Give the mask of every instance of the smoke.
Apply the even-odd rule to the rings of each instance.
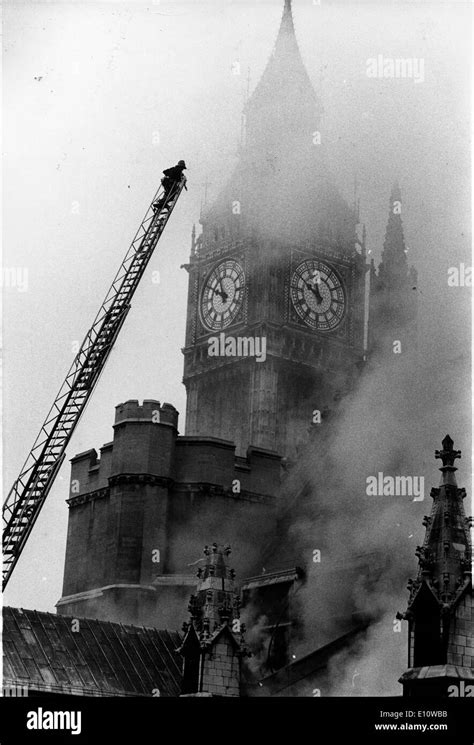
[[[244,659],[245,664],[244,668],[247,675],[252,679],[262,677],[268,655],[270,641],[270,637],[267,632],[267,628],[269,624],[269,618],[264,614],[259,614],[258,610],[250,604],[243,609],[242,618],[246,628],[245,639],[246,643],[251,651],[250,657]]]
[[[414,549],[424,536],[420,518],[432,505],[426,492],[424,502],[411,502],[409,497],[366,497],[365,479],[378,473],[424,475],[427,491],[437,478],[433,452],[448,431],[464,452],[469,452],[469,374],[467,354],[459,354],[466,327],[460,288],[446,289],[446,268],[465,259],[467,214],[467,104],[461,102],[468,69],[465,16],[449,9],[409,7],[408,15],[372,4],[364,14],[323,2],[323,8],[311,5],[296,26],[311,76],[317,81],[320,64],[325,63],[322,140],[318,145],[318,118],[308,109],[303,128],[294,115],[308,99],[291,84],[291,99],[280,96],[268,101],[260,120],[248,116],[246,163],[223,196],[228,216],[232,203],[241,199],[239,222],[256,225],[265,236],[294,243],[318,235],[322,218],[337,233],[351,233],[351,212],[344,208],[340,230],[341,210],[326,167],[326,144],[334,141],[337,177],[350,193],[354,170],[358,170],[374,250],[385,226],[385,195],[392,173],[397,172],[408,195],[406,221],[414,241],[410,246],[424,283],[419,317],[424,314],[419,358],[403,354],[367,369],[356,391],[345,398],[338,414],[320,424],[321,430],[285,483],[282,497],[291,513],[290,537],[309,573],[292,609],[307,629],[298,654],[326,643],[345,631],[354,609],[380,620],[332,666],[333,692],[357,685],[352,662],[365,682],[364,669],[370,670],[374,689],[399,692],[391,661],[404,660],[406,634],[393,631],[393,614],[406,603],[405,579],[416,571]],[[40,200],[33,218],[42,243],[56,252],[26,258],[41,282],[46,267],[55,266],[59,277],[76,276],[70,261],[82,262],[82,252],[60,238],[55,241],[57,216],[77,194],[83,194],[83,215],[97,202],[107,217],[96,244],[113,246],[127,226],[127,212],[104,183],[128,184],[138,153],[146,153],[140,178],[147,187],[153,170],[182,152],[195,164],[188,200],[210,172],[212,181],[227,169],[229,102],[215,70],[225,69],[214,16],[200,8],[187,27],[168,25],[157,47],[156,26],[145,19],[123,47],[137,49],[147,66],[142,69],[123,53],[119,89],[100,73],[107,67],[83,49],[108,50],[110,17],[91,23],[81,6],[72,38],[65,24],[38,22],[30,37],[42,65],[65,75],[55,90],[62,110],[83,127],[77,150],[52,126],[40,128],[55,135],[41,141],[42,162],[28,148],[28,130],[16,138],[28,169],[34,163],[40,183],[49,183],[53,196],[49,222]],[[108,378],[88,416],[85,449],[110,420],[101,413],[133,390],[136,397],[151,396],[156,386],[172,386],[181,376],[181,360],[164,376],[163,365],[177,336],[176,319],[180,319],[176,253],[162,253],[160,268],[168,279],[160,285],[161,301],[154,292],[135,299],[135,314]],[[49,276],[45,294],[22,293],[23,312],[10,312],[11,348],[33,351],[16,366],[7,398],[17,418],[9,427],[10,447],[22,454],[31,443],[18,440],[49,375],[55,381],[58,346],[44,350],[42,330],[49,322],[44,310],[51,294]],[[229,514],[214,502],[190,525],[182,521],[182,535],[172,536],[175,571],[189,574],[206,541],[231,542],[239,581],[259,558],[263,517],[247,516],[245,503],[237,521],[252,530],[247,540],[229,522]],[[430,66],[425,85],[409,87],[378,80],[366,85],[365,59],[374,53],[374,39],[380,39],[380,48],[423,48]],[[27,547],[17,585],[35,607],[44,603],[44,584],[29,579],[48,572],[49,586],[56,587],[49,570],[63,561],[54,509],[41,522],[53,552],[44,564],[44,537]],[[63,309],[61,344],[68,344],[79,313],[69,284],[57,281],[51,318],[58,302]],[[204,76],[199,65],[188,63],[186,76],[168,62],[183,42],[208,69]],[[167,86],[157,86],[138,128],[136,113],[149,98],[149,70],[166,70]],[[65,149],[72,182],[52,181],[48,165]],[[19,215],[23,209],[25,168],[14,167],[10,183]],[[82,92],[91,91],[95,99],[90,101],[69,84],[71,64],[81,59]],[[157,126],[157,112],[163,121],[159,157],[142,150]],[[73,217],[77,246],[86,245],[93,222]],[[24,337],[17,321],[26,315],[38,319],[27,345],[17,342]],[[19,98],[31,98],[31,90],[20,88],[31,76],[15,74],[10,87]],[[170,603],[171,629],[186,619],[187,595],[177,611]],[[153,365],[142,353],[160,338],[165,339]],[[183,231],[167,245],[187,245],[189,221],[184,219]],[[218,20],[224,39],[235,41],[239,32]],[[282,49],[282,70],[276,70],[277,90],[282,90],[287,57]],[[10,244],[23,255],[18,239],[17,222],[13,219]],[[38,375],[25,382],[24,371],[37,368],[35,356],[43,361]],[[64,49],[44,36],[59,27]],[[23,10],[11,29],[20,37],[24,30]],[[116,103],[124,102],[121,128],[116,127]],[[264,616],[246,635],[250,640],[267,621]],[[103,182],[98,180],[95,153],[103,160]],[[261,15],[257,35],[267,32],[267,17]],[[93,166],[84,172],[84,146]],[[261,133],[263,150],[249,141]],[[81,38],[90,38],[91,28],[98,36],[81,47]],[[58,493],[55,510],[61,513],[63,495]],[[321,563],[313,562],[313,549],[321,551]],[[147,196],[135,187],[137,205]],[[162,333],[156,334],[156,317],[162,317]],[[153,608],[152,623],[165,625]],[[249,47],[264,47],[249,34]],[[274,105],[279,117],[274,125],[270,113]],[[469,463],[461,462],[461,474],[469,473]],[[102,252],[108,277],[109,252]],[[219,59],[201,52],[213,48]],[[456,133],[440,139],[440,131]],[[72,229],[65,220],[65,238]],[[123,148],[124,132],[131,135]],[[255,72],[263,68],[259,57]]]
[[[402,671],[406,653],[406,630],[394,623],[396,612],[406,607],[406,579],[418,570],[415,549],[423,538],[422,516],[431,510],[429,487],[438,483],[433,452],[448,431],[458,447],[469,448],[467,402],[469,363],[466,354],[458,354],[462,339],[452,344],[450,323],[457,328],[463,306],[454,307],[454,296],[443,282],[449,262],[456,263],[452,246],[445,245],[445,253],[435,247],[428,259],[422,254],[415,260],[420,270],[420,283],[413,291],[419,296],[420,350],[381,354],[369,362],[357,386],[321,424],[287,476],[281,490],[280,543],[292,548],[307,571],[307,580],[291,608],[292,620],[304,630],[301,638],[293,639],[289,657],[300,658],[356,628],[362,619],[371,618],[371,627],[331,663],[330,687],[323,695],[381,692],[392,695],[400,694],[397,671]],[[210,230],[237,203],[239,222],[230,220],[230,232],[249,229],[270,246],[268,264],[277,262],[278,246],[323,246],[332,241],[342,255],[353,246],[357,220],[353,211],[339,196],[329,169],[330,148],[326,148],[326,135],[319,141],[319,109],[299,68],[293,69],[294,49],[289,41],[280,38],[274,55],[246,111],[246,140],[241,163],[203,221],[203,244],[210,244]],[[367,479],[378,475],[424,479],[424,499],[417,501],[408,494],[368,496]],[[413,212],[405,216],[416,236],[423,236],[423,220]],[[434,298],[447,310],[436,322],[432,317]],[[320,386],[321,410],[326,401],[323,385],[329,390],[335,379]],[[301,94],[291,92],[301,86],[307,92],[305,108],[301,108]],[[369,172],[373,156],[368,149],[362,158]],[[387,121],[378,123],[383,135],[391,129]],[[379,346],[391,350],[393,339],[388,337]],[[294,432],[298,431],[300,412],[294,412]],[[339,157],[336,173],[344,173],[344,166]],[[419,249],[426,249],[426,236],[419,239]],[[287,81],[289,68],[297,81]],[[265,663],[261,649],[256,662]],[[406,162],[411,160],[409,144],[406,150]],[[265,625],[256,614],[258,629]],[[279,562],[283,567],[289,552]],[[397,168],[404,163],[401,154]],[[282,97],[273,95],[278,88]]]
[[[389,612],[377,622],[371,624],[363,636],[356,641],[350,648],[335,655],[330,659],[328,678],[331,684],[327,691],[321,691],[322,695],[333,696],[392,696],[400,693],[400,689],[397,685],[397,680],[405,669],[404,658],[400,654],[400,639],[404,634],[389,632],[393,627],[391,614]]]
[[[369,364],[356,389],[342,401],[338,413],[330,420],[320,425],[320,436],[309,444],[284,484],[285,516],[289,539],[300,552],[307,571],[307,581],[299,595],[297,621],[303,623],[304,639],[295,647],[297,658],[320,647],[356,627],[356,621],[369,617],[373,623],[350,647],[332,660],[330,668],[331,687],[321,695],[398,695],[397,672],[403,672],[406,657],[407,629],[395,621],[395,613],[407,606],[406,580],[417,571],[415,548],[423,539],[422,516],[431,512],[430,487],[438,484],[433,450],[440,447],[441,440],[457,421],[458,401],[449,380],[465,373],[465,360],[460,358],[448,365],[439,359],[435,375],[431,359],[413,352],[375,359]],[[415,502],[411,496],[366,496],[366,479],[381,472],[391,476],[423,476],[425,480],[424,500]]]

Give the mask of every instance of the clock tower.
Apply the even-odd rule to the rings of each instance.
[[[270,60],[243,113],[244,135],[238,163],[213,205],[202,214],[200,235],[193,234],[190,262],[186,338],[184,351],[184,381],[187,391],[186,436],[215,436],[236,443],[237,455],[245,455],[249,445],[272,450],[291,460],[312,429],[343,394],[349,390],[364,359],[365,287],[366,263],[365,246],[357,238],[357,217],[337,190],[328,165],[326,135],[321,125],[322,107],[305,68],[297,44],[290,3],[286,0],[278,36]]]

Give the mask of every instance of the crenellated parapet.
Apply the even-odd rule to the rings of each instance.
[[[140,476],[148,475],[154,477],[169,478],[170,463],[172,459],[174,443],[177,435],[178,411],[169,403],[160,404],[158,400],[144,400],[141,406],[137,400],[130,400],[116,406],[113,441],[102,446],[99,458],[96,450],[92,449],[78,454],[71,459],[71,476],[69,508],[77,503],[76,497],[100,491],[109,487],[111,478],[125,474]]]
[[[113,441],[105,445],[98,454],[93,448],[72,458],[69,506],[69,522],[63,594],[58,606],[59,612],[106,617],[111,607],[121,603],[120,618],[125,622],[156,623],[157,617],[165,624],[175,622],[174,604],[183,601],[183,593],[190,583],[189,567],[196,559],[197,544],[209,541],[218,524],[225,539],[241,548],[241,571],[250,574],[253,568],[251,552],[246,545],[255,546],[275,527],[276,496],[280,482],[281,457],[275,452],[258,447],[249,447],[245,456],[236,456],[234,443],[220,438],[178,435],[178,413],[172,405],[153,400],[130,400],[116,406]],[[239,519],[244,511],[249,522]]]
[[[169,404],[160,405],[158,401],[146,401],[140,406],[137,401],[128,401],[117,406],[114,428],[114,440],[101,448],[99,458],[95,449],[82,452],[72,458],[69,507],[84,503],[84,496],[102,498],[109,487],[125,483],[158,484],[181,491],[195,487],[194,492],[258,500],[275,494],[279,486],[281,457],[276,453],[263,448],[249,447],[246,457],[235,457],[235,443],[217,438],[209,437],[177,436],[177,411]]]
[[[158,423],[170,426],[177,429],[178,419],[178,413],[174,406],[168,403],[164,403],[161,405],[159,401],[152,399],[145,399],[141,406],[137,400],[129,400],[116,406],[115,420],[114,427],[132,422],[151,423]]]

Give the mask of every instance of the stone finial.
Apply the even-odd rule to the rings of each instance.
[[[435,459],[441,459],[443,464],[439,470],[442,472],[441,485],[446,484],[456,485],[455,471],[458,469],[454,466],[454,461],[461,456],[461,450],[454,450],[452,437],[451,439],[448,433],[442,442],[443,450],[435,450]]]
[[[454,466],[454,460],[461,457],[461,450],[453,450],[453,441],[448,433],[442,442],[443,450],[435,450],[435,458],[441,459],[443,463],[443,467],[448,466]]]

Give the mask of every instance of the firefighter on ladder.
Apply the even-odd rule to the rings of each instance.
[[[167,202],[170,195],[173,191],[176,185],[183,179],[185,179],[183,172],[186,168],[185,161],[181,159],[176,165],[163,171],[164,176],[161,180],[164,190],[163,194],[159,200],[153,204],[153,211],[156,212],[161,210]],[[186,184],[184,187],[187,190]]]

